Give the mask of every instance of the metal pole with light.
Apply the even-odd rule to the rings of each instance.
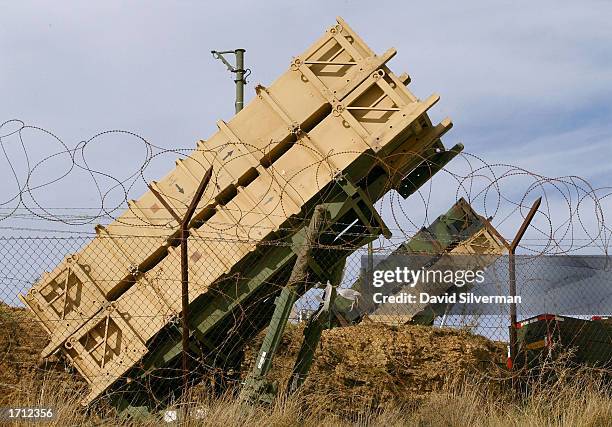
[[[244,87],[247,82],[246,78],[250,75],[251,71],[244,68],[244,57],[245,49],[236,49],[232,51],[218,51],[212,50],[211,52],[214,58],[221,60],[230,72],[236,75],[235,81],[236,89],[235,112],[237,113],[242,110],[244,103]],[[235,65],[231,64],[224,55],[231,55],[231,54],[235,55]]]

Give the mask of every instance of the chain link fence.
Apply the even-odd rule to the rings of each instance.
[[[181,266],[179,249],[164,240],[150,236],[134,237],[74,236],[64,237],[0,239],[2,278],[0,313],[0,356],[6,372],[14,372],[14,382],[20,374],[37,366],[43,371],[55,363],[75,371],[87,383],[87,391],[82,391],[84,403],[115,390],[128,390],[133,403],[152,398],[162,401],[181,385]],[[297,298],[288,317],[289,328],[302,329],[311,325],[324,306],[331,316],[327,326],[342,328],[363,325],[383,330],[415,324],[434,329],[456,329],[502,343],[508,341],[509,300],[487,303],[448,300],[468,292],[473,296],[508,296],[508,257],[500,252],[454,255],[450,264],[437,255],[405,254],[380,240],[370,249],[334,242],[331,236],[322,235],[311,249],[313,258],[303,282],[296,287]],[[244,383],[246,369],[252,369],[256,359],[245,368],[244,351],[257,352],[262,333],[278,313],[279,298],[295,265],[295,246],[279,241],[249,242],[236,239],[210,239],[191,233],[188,249],[190,324],[189,355],[190,381],[195,382],[207,377],[217,389]],[[565,317],[585,321],[572,326],[568,343],[582,344],[587,328],[590,350],[608,354],[612,338],[607,317],[611,315],[610,268],[607,257],[519,256],[516,263],[519,323],[545,321],[560,329]],[[405,267],[412,271],[449,270],[482,269],[486,281],[458,285],[456,274],[450,282],[435,279],[436,284],[404,281],[396,274],[382,286],[376,286],[376,278]],[[156,244],[162,249],[155,252],[138,268],[135,259]],[[537,332],[533,342],[554,338],[550,328]],[[328,279],[335,276],[335,298],[330,307]],[[418,300],[418,294],[426,291],[431,296],[447,296],[446,300]],[[411,293],[417,297],[416,304],[405,301]],[[340,265],[341,275],[328,275]]]

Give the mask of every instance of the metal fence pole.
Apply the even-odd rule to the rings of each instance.
[[[188,383],[188,352],[189,330],[189,293],[188,270],[188,251],[187,240],[189,236],[189,224],[194,213],[212,176],[212,166],[206,173],[199,185],[181,223],[181,231],[180,236],[181,242],[181,290],[182,312],[182,359],[183,381],[184,393],[187,389]]]
[[[537,211],[541,202],[541,197],[539,197],[533,204],[512,242],[509,249],[509,293],[512,298],[512,302],[510,306],[510,359],[514,365],[514,363],[517,351],[517,335],[516,331],[517,317],[517,310],[514,298],[516,295],[516,279],[515,256],[516,249]]]
[[[374,265],[373,258],[374,251],[373,248],[373,242],[369,242],[367,246],[368,260],[367,264],[368,276],[366,277],[370,278],[373,277],[373,272],[374,268],[373,263]]]

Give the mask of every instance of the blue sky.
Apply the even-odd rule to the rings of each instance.
[[[512,1],[430,2],[312,1],[305,3],[271,1],[195,2],[19,2],[3,3],[0,24],[0,121],[16,118],[51,131],[72,147],[103,130],[120,129],[136,132],[151,143],[164,148],[193,148],[195,141],[213,134],[216,119],[230,119],[233,113],[233,81],[223,66],[210,56],[210,49],[247,48],[246,60],[253,73],[246,94],[252,98],[254,83],[269,84],[287,68],[291,58],[306,49],[340,14],[378,53],[395,46],[399,52],[389,65],[398,74],[405,70],[412,76],[411,90],[422,99],[435,92],[443,97],[430,114],[435,121],[450,115],[455,126],[443,140],[448,147],[462,141],[468,151],[492,163],[513,164],[545,176],[579,175],[596,187],[609,186],[612,168],[612,50],[612,1]],[[86,150],[90,166],[125,179],[137,169],[145,155],[143,143],[133,136],[112,134],[97,139]],[[38,192],[36,196],[44,205],[90,207],[100,205],[92,184],[78,171],[72,171],[70,177]],[[25,132],[25,142],[32,162],[58,150],[58,143],[38,131]],[[428,216],[432,219],[444,211],[455,199],[443,176],[434,181]],[[61,175],[66,161],[58,156],[36,170],[35,183]],[[175,154],[156,159],[146,170],[146,180],[159,178],[173,165]],[[4,208],[16,191],[5,159],[0,157]],[[567,216],[560,197],[551,195],[549,210],[559,226]],[[509,180],[504,192],[514,201],[520,200],[527,186],[523,181]],[[5,139],[5,148],[15,164],[23,164],[17,141]],[[424,220],[423,204],[402,201],[417,224]],[[501,222],[504,212],[495,217],[504,233],[510,234],[520,222],[520,215]],[[593,212],[583,218],[594,229],[599,227]],[[458,174],[467,169],[464,160],[452,163]],[[134,187],[132,197],[140,195],[143,182]],[[513,211],[513,203],[504,204],[505,213]],[[534,191],[525,204],[538,196]]]

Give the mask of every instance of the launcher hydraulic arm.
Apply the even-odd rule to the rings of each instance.
[[[334,305],[337,293],[336,288],[340,284],[346,260],[344,260],[334,269],[332,281],[328,281],[325,290],[323,300],[317,310],[309,319],[303,333],[303,340],[294,365],[291,376],[288,383],[286,392],[288,395],[294,393],[303,383],[307,376],[313,361],[323,330],[331,328],[333,323],[334,309]]]
[[[304,287],[308,277],[308,262],[312,247],[315,245],[329,211],[325,205],[318,205],[315,209],[304,240],[297,248],[297,257],[287,284],[275,301],[275,309],[252,372],[245,385],[242,392],[242,399],[252,401],[257,399],[271,403],[277,393],[271,385],[265,381],[265,377],[271,367],[273,358],[280,342],[294,304],[300,294],[298,286]]]

